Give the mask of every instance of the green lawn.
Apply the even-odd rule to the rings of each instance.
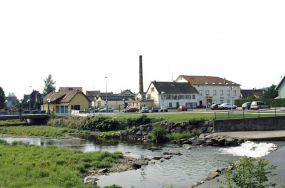
[[[1,158],[0,163],[0,187],[13,188],[20,187],[39,188],[37,187],[46,188],[89,187],[99,187],[92,185],[84,185],[79,177],[89,169],[104,168],[110,167],[114,163],[118,163],[123,156],[122,152],[116,152],[112,153],[105,151],[83,152],[79,150],[73,150],[66,148],[59,148],[56,146],[48,146],[44,147],[40,146],[25,144],[21,142],[14,142],[10,144],[0,139],[0,154]]]

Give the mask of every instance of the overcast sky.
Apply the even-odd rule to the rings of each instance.
[[[241,89],[260,88],[278,84],[281,76],[285,75],[285,0],[268,1],[254,0],[225,1],[215,0],[145,0],[141,1],[131,0],[76,0],[24,0],[0,0],[0,83],[6,94],[13,91],[18,98],[22,99],[24,94],[28,94],[30,88],[43,92],[44,80],[50,73],[56,82],[56,88],[63,87],[83,87],[83,91],[94,90],[106,91],[106,75],[107,77],[107,90],[117,93],[125,89],[131,89],[134,93],[139,91],[139,55],[143,55],[143,66],[144,90],[146,91],[151,81],[171,81],[181,75],[198,75],[217,76],[241,84]]]

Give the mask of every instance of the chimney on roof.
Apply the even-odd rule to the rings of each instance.
[[[142,55],[140,55],[139,58],[139,92],[142,93],[143,93],[143,76],[142,61]]]
[[[224,84],[226,84],[226,78],[224,78]]]

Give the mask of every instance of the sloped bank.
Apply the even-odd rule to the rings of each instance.
[[[213,131],[214,121],[206,121],[202,120],[193,124],[186,122],[179,123],[175,123],[161,122],[160,126],[165,128],[168,133],[177,132],[181,133],[187,131],[185,132],[189,132],[199,129],[201,132],[201,134],[192,138],[185,138],[177,140],[170,140],[169,143],[176,144],[183,146],[187,149],[187,145],[191,145],[212,146],[235,146],[239,145],[245,141],[242,139],[236,138],[232,138],[227,136],[213,135]],[[147,137],[148,134],[151,134],[154,127],[151,123],[146,125],[140,125],[139,127],[135,127],[131,129],[116,132],[112,134],[111,138],[119,138],[139,140],[142,141],[147,142],[151,141]]]

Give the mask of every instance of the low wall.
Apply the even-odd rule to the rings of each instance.
[[[214,120],[214,124],[213,126],[214,132],[221,132],[242,131],[260,131],[281,130],[285,130],[285,116],[278,116],[276,117],[264,117],[254,118],[236,119],[218,120]]]

